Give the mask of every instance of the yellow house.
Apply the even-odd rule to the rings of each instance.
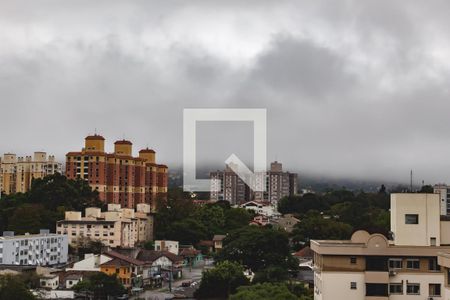
[[[125,287],[132,287],[132,278],[142,275],[145,262],[121,254],[114,251],[109,251],[103,254],[112,258],[112,260],[104,263],[100,265],[100,271],[108,275],[115,275],[121,282]]]

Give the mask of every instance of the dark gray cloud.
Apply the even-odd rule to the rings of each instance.
[[[227,107],[260,107],[268,109],[268,158],[282,160],[289,169],[329,176],[359,177],[364,179],[407,180],[409,169],[414,168],[418,179],[430,182],[450,182],[450,161],[448,157],[450,125],[449,117],[450,41],[447,33],[450,4],[445,1],[396,3],[389,1],[210,1],[32,1],[0,1],[0,89],[1,113],[0,150],[27,154],[37,149],[55,153],[61,160],[67,151],[81,148],[84,136],[96,130],[108,138],[110,150],[114,140],[125,136],[135,142],[136,149],[147,145],[156,149],[159,159],[173,167],[181,165],[182,156],[182,112],[184,108]],[[221,137],[217,134],[199,141],[203,150],[213,143],[215,149],[229,149],[230,134],[238,129],[226,130]],[[244,128],[235,136],[236,152],[248,159],[250,151]],[[209,164],[215,159],[224,160],[226,154],[219,151],[215,155],[200,154]]]

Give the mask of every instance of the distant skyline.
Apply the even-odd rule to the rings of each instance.
[[[81,150],[86,135],[96,132],[106,138],[107,151],[112,151],[114,140],[125,138],[134,142],[134,153],[147,146],[157,151],[157,161],[168,164],[170,168],[180,168],[182,163],[182,113],[184,108],[268,108],[268,162],[278,160],[289,170],[318,176],[409,183],[409,170],[414,169],[415,181],[429,183],[450,182],[450,39],[448,35],[450,2],[445,1],[396,3],[389,1],[271,1],[267,0],[195,1],[48,1],[0,0],[0,151],[28,155],[40,150],[56,155],[58,160],[64,161],[66,152]],[[196,143],[200,151],[198,158],[205,165],[220,166],[232,151],[251,162],[251,126],[247,124],[200,124],[197,129],[203,134]]]

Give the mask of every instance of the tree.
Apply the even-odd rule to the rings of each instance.
[[[28,289],[22,280],[17,276],[0,276],[0,300],[9,300],[13,299],[28,300],[32,300],[37,299]]]
[[[122,284],[119,280],[115,275],[108,275],[104,273],[100,272],[94,274],[87,278],[79,282],[74,286],[73,285],[73,290],[77,292],[90,292],[94,294],[94,299],[109,299],[109,296],[117,296],[125,294],[126,290]]]
[[[220,261],[228,260],[242,263],[244,265],[249,267],[255,272],[266,268],[270,266],[277,266],[286,267],[290,254],[290,250],[288,236],[284,231],[276,230],[271,228],[251,226],[247,226],[231,233],[224,241],[224,246],[217,258]]]
[[[256,283],[275,282],[282,282],[287,280],[288,278],[288,273],[285,268],[278,266],[270,266],[265,269],[259,271],[255,273],[255,277],[253,279],[252,283]]]
[[[57,174],[47,176],[43,178],[33,180],[31,187],[27,195],[27,202],[34,203],[39,203],[43,204],[45,208],[55,211],[60,207],[63,207],[67,210],[82,210],[87,207],[100,207],[104,204],[98,199],[98,192],[92,190],[92,189],[87,182],[81,179],[71,180],[62,175],[57,173]]]
[[[253,219],[254,215],[253,211],[250,211],[243,208],[230,208],[226,210],[225,211],[225,232],[230,232],[243,227],[246,227],[252,219]]]
[[[172,223],[166,230],[165,238],[168,239],[178,241],[183,244],[194,244],[192,245],[198,244],[199,241],[208,238],[207,229],[198,219],[188,218],[183,220]]]
[[[224,231],[225,223],[225,217],[224,210],[220,206],[214,205],[206,205],[198,208],[195,212],[193,218],[197,220],[203,224],[207,231],[207,236],[211,236],[215,234],[222,234],[227,233]]]
[[[264,283],[250,286],[245,286],[238,288],[237,293],[233,295],[228,299],[232,300],[298,300],[299,298],[295,294],[291,292],[285,284],[280,284]]]
[[[420,188],[422,189],[418,192],[421,193],[434,193],[434,189],[433,186],[429,185],[424,185]]]
[[[301,247],[307,243],[312,239],[346,239],[350,238],[352,231],[352,227],[348,224],[337,221],[331,218],[326,220],[319,212],[315,211],[311,211],[300,222],[296,224],[292,233],[293,242],[296,248],[297,249]]]
[[[249,280],[244,275],[242,266],[236,262],[224,261],[219,263],[213,268],[203,273],[201,282],[199,288],[193,296],[197,299],[228,299],[228,295],[235,293],[238,287],[249,284]]]
[[[40,229],[44,228],[42,222],[43,217],[45,209],[41,205],[37,204],[32,204],[26,203],[16,209],[13,214],[11,218],[8,226],[8,230],[14,231],[19,234],[23,234],[28,232],[35,233]]]

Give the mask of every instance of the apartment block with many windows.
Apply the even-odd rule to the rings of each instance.
[[[141,203],[137,205],[137,209],[122,208],[117,204],[108,204],[108,210],[103,212],[98,208],[86,208],[84,218],[81,212],[77,211],[66,211],[64,220],[58,221],[56,225],[58,234],[67,234],[69,243],[74,246],[82,244],[87,240],[99,240],[105,245],[111,247],[134,247],[136,244],[145,242],[153,239],[153,217],[150,211],[150,205]]]
[[[139,157],[134,157],[132,151],[132,142],[125,140],[119,140],[114,143],[114,153],[105,153],[105,139],[99,135],[93,135],[85,138],[85,147],[79,152],[69,152],[66,156],[66,176],[71,179],[80,178],[86,180],[93,189],[99,192],[100,199],[105,202],[119,204],[123,207],[134,208],[140,203],[148,203],[154,211],[156,207],[157,199],[166,197],[168,184],[168,169],[166,165],[156,164],[155,151],[151,149],[143,149],[139,151]]]
[[[47,156],[47,152],[34,152],[34,156],[17,157],[17,154],[8,153],[4,154],[2,159],[0,157],[0,191],[5,194],[24,193],[29,190],[33,179],[36,179],[62,172],[62,164],[55,161],[55,157],[52,155]]]
[[[267,202],[276,205],[281,198],[297,194],[298,186],[298,174],[283,171],[282,164],[276,161],[271,163],[270,169],[266,172],[255,174],[255,180],[260,180],[264,184],[266,188],[264,192],[258,191],[252,191],[237,174],[233,172],[231,168],[227,165],[224,171],[210,172],[211,186],[211,200],[217,201],[224,200],[229,202],[234,205],[240,205],[252,200],[263,202]]]
[[[8,231],[4,232],[2,237],[0,237],[0,264],[7,265],[27,265],[50,266],[61,265],[67,263],[68,255],[68,241],[67,236],[59,234],[52,234],[47,230],[40,230],[40,234],[33,234],[15,235],[14,232]]]
[[[314,252],[314,278],[315,284],[314,293],[315,299],[325,300],[332,299],[435,299],[448,299],[450,295],[445,293],[448,286],[448,275],[440,257],[444,253],[450,253],[450,221],[446,218],[440,216],[440,198],[438,194],[405,194],[391,194],[391,228],[393,239],[389,240],[381,234],[370,234],[365,231],[356,231],[349,240],[311,240],[311,248]]]

